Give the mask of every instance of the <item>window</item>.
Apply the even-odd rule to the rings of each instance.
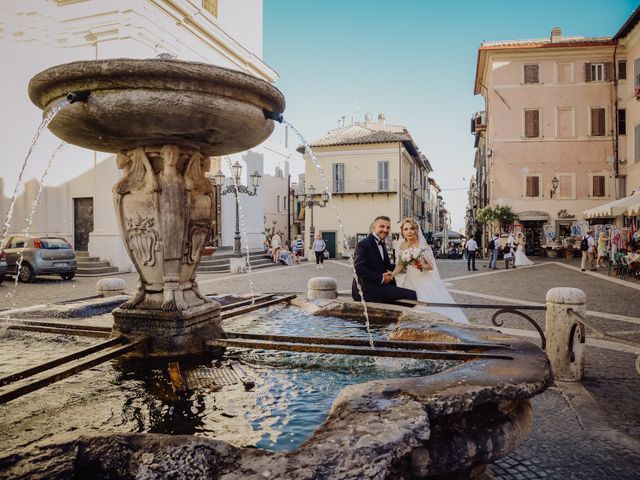
[[[571,138],[575,137],[575,122],[574,107],[563,107],[557,109],[557,138]]]
[[[525,182],[526,180],[525,191],[525,197],[540,197],[540,176],[527,176]]]
[[[626,80],[627,76],[626,61],[618,61],[618,79],[621,80]]]
[[[603,81],[604,79],[604,64],[602,63],[593,63],[591,64],[590,65],[590,81]]]
[[[640,58],[638,58],[634,60],[634,88],[640,88]]]
[[[277,212],[280,212],[280,195],[277,195],[276,204],[277,208]]]
[[[605,136],[605,119],[606,119],[604,107],[590,107],[590,136]]]
[[[640,125],[636,125],[634,128],[634,144],[635,150],[634,161],[639,163],[640,159]]]
[[[21,237],[13,237],[10,244],[9,248],[21,248],[25,247],[25,239]]]
[[[287,196],[283,196],[283,210],[286,211],[288,210],[287,200]]]
[[[378,161],[378,168],[377,172],[378,178],[378,191],[389,191],[389,161]]]
[[[626,135],[626,109],[620,109],[618,110],[617,119],[617,126],[618,134],[621,135]]]
[[[592,178],[592,197],[605,197],[605,176],[601,175],[594,175]]]
[[[339,163],[337,164],[333,164],[333,193],[344,193],[344,164]]]
[[[524,84],[540,84],[539,77],[539,65],[535,64],[524,64]]]
[[[211,14],[216,17],[218,16],[218,0],[203,0],[202,5],[205,10]]]
[[[573,82],[573,63],[557,63],[557,83],[569,83]]]
[[[535,138],[540,137],[540,110],[536,109],[525,109],[524,113],[525,115],[524,121],[525,125],[525,129],[524,136],[527,138]]]
[[[558,199],[570,199],[575,198],[574,188],[575,182],[575,174],[559,173],[555,175],[559,181],[559,185],[554,197]]]

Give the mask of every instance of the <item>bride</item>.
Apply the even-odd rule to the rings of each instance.
[[[524,238],[522,234],[523,233],[519,233],[517,239],[517,248],[515,254],[514,265],[515,267],[522,266],[527,266],[532,265],[535,263],[529,259],[526,255],[524,251]]]
[[[396,253],[396,268],[393,273],[398,286],[411,289],[416,292],[418,300],[423,302],[444,303],[455,303],[445,286],[439,275],[434,255],[431,248],[427,243],[417,223],[412,219],[405,219],[400,226],[401,232]],[[404,252],[411,248],[415,248],[424,252],[424,256],[428,262],[428,266],[423,267],[422,271],[412,265],[403,264],[402,257]],[[461,308],[441,307],[416,307],[444,315],[457,323],[469,323]]]

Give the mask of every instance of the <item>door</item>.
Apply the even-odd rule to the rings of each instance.
[[[324,241],[326,245],[326,248],[329,252],[330,258],[336,258],[336,232],[321,232],[321,236]]]
[[[541,249],[543,233],[543,226],[544,222],[536,221],[523,221],[523,223],[526,244],[525,245],[525,254],[528,256],[541,256]]]
[[[77,251],[88,251],[89,234],[93,231],[94,227],[93,206],[93,197],[87,198],[74,198],[74,249]]]

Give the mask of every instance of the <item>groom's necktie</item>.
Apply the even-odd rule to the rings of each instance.
[[[385,268],[386,267],[390,260],[389,259],[388,253],[386,249],[385,242],[381,240],[378,241],[378,242],[382,249],[383,255],[383,260],[385,264]]]

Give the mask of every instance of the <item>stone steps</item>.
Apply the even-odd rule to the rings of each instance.
[[[83,276],[95,276],[114,275],[119,273],[119,269],[117,267],[111,266],[110,262],[101,260],[99,257],[93,257],[89,255],[89,252],[83,251],[76,252],[77,266],[76,276],[82,277]]]

